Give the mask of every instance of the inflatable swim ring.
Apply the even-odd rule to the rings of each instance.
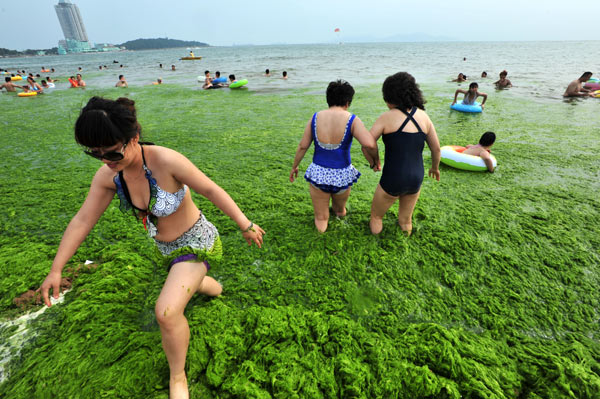
[[[36,96],[38,92],[32,91],[28,92],[24,92],[18,93],[18,96],[21,97],[27,97]]]
[[[220,78],[216,78],[212,80],[212,83],[225,83],[227,82],[227,78],[223,77],[218,77]]]
[[[584,88],[594,90],[600,90],[600,83],[586,83],[584,86]]]
[[[586,82],[589,83],[600,83],[600,78],[591,78]]]
[[[50,70],[48,69],[41,69],[41,72],[50,72]]]
[[[463,104],[463,101],[460,101],[449,107],[453,110],[455,110],[460,112],[471,113],[480,113],[483,111],[479,102],[474,102],[474,104],[470,105]]]
[[[488,171],[487,167],[481,157],[461,153],[467,148],[464,147],[452,145],[449,145],[441,147],[441,162],[449,166],[459,169],[471,171]],[[494,156],[490,154],[494,168],[497,166],[497,162]]]
[[[229,85],[230,88],[238,88],[243,86],[247,84],[248,82],[248,80],[244,79],[240,80],[237,80]]]
[[[593,92],[593,97],[598,98],[600,98],[600,90],[597,90]]]
[[[24,79],[20,76],[19,75],[11,77],[11,81],[19,81]]]

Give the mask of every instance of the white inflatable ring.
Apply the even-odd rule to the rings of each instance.
[[[487,167],[484,161],[481,157],[461,153],[467,148],[453,145],[449,145],[441,147],[441,162],[449,166],[459,169],[473,171],[488,171]],[[494,156],[490,154],[494,169],[497,165],[497,162]]]

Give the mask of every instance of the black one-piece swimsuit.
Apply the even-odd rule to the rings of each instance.
[[[382,139],[385,146],[385,154],[384,165],[380,182],[382,189],[390,195],[397,196],[417,193],[420,189],[424,176],[424,169],[422,153],[426,136],[413,116],[418,108],[414,107],[409,113],[401,110],[407,117],[406,119],[397,131],[392,133],[384,134]],[[409,121],[412,121],[418,131],[416,132],[404,132],[403,130]]]

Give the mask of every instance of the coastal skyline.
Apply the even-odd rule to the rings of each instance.
[[[460,4],[438,0],[430,0],[419,3],[400,2],[396,0],[374,0],[370,2],[355,0],[321,2],[313,0],[281,2],[261,0],[254,2],[251,9],[245,1],[233,0],[222,6],[207,6],[191,0],[180,0],[175,2],[131,0],[126,2],[107,0],[100,2],[89,0],[73,0],[79,8],[91,42],[119,44],[133,39],[165,37],[205,42],[213,46],[316,43],[380,41],[431,41],[435,40],[482,41],[594,40],[600,40],[600,34],[590,29],[587,22],[573,24],[566,21],[579,18],[598,4],[591,0],[577,0],[567,3],[554,0],[526,2],[511,0],[504,1],[501,7],[483,6],[481,1],[464,0]],[[0,5],[0,47],[18,50],[53,48],[63,36],[60,25],[54,13],[57,0],[25,0]],[[35,21],[31,29],[23,29],[23,20]]]
[[[67,0],[60,0],[54,7],[56,11],[58,19],[64,34],[65,39],[68,39],[80,41],[88,41],[85,25],[80,14],[80,12],[76,4],[72,4]]]

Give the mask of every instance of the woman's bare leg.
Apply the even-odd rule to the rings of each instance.
[[[371,215],[369,224],[372,234],[378,234],[382,231],[383,225],[382,219],[387,211],[393,204],[397,199],[398,197],[391,196],[384,191],[378,183],[375,191],[372,203],[371,210]]]
[[[199,285],[197,291],[200,295],[201,294],[213,297],[219,296],[222,292],[222,288],[221,284],[216,281],[215,279],[210,276],[205,276],[201,283]],[[207,269],[208,271],[208,266]]]
[[[346,214],[346,204],[350,194],[351,186],[342,193],[340,194],[334,194],[331,196],[332,200],[332,208],[337,217],[344,217]]]
[[[420,190],[418,193],[403,195],[399,199],[398,222],[403,232],[408,236],[410,236],[412,232],[412,215],[416,204],[420,194]]]
[[[325,232],[328,226],[329,212],[329,205],[331,194],[325,192],[311,185],[310,186],[310,193],[313,204],[314,212],[314,220],[316,228],[320,232]]]
[[[207,270],[204,263],[181,262],[172,266],[155,306],[155,314],[161,331],[162,343],[170,368],[170,399],[188,399],[189,396],[185,371],[185,364],[190,335],[188,322],[183,313],[186,305],[203,283]]]

